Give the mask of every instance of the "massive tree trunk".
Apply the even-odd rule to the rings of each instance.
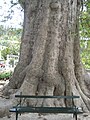
[[[79,106],[83,107],[84,110],[90,111],[90,88],[87,87],[87,83],[86,79],[88,74],[86,72],[81,62],[80,55],[79,33],[79,19],[81,0],[23,0],[24,12],[24,22],[23,33],[21,41],[20,57],[19,62],[15,69],[14,73],[8,85],[4,90],[4,94],[11,91],[9,90],[12,89],[18,89],[24,94],[35,95],[78,95],[82,98],[77,102],[75,100],[75,104],[79,104]],[[50,105],[54,104],[55,105],[61,104],[65,104],[63,100],[62,103],[57,100],[57,101],[50,102],[46,102],[45,104]],[[68,100],[66,104],[70,104]]]

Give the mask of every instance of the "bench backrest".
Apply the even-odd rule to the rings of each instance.
[[[69,106],[76,106],[74,104],[74,100],[72,100],[80,97],[78,96],[72,96],[74,95],[70,96],[39,96],[29,95],[25,95],[19,94],[21,95],[15,95],[16,98],[20,98],[19,106],[20,105],[21,107],[23,98],[25,100],[26,99],[30,99],[28,98],[32,99],[36,98],[34,99],[53,99],[51,98],[58,99],[66,99],[64,101],[66,104],[66,100],[69,99],[70,99],[71,103],[70,101],[71,105]],[[67,104],[66,105],[67,107]]]

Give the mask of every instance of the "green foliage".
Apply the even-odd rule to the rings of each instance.
[[[81,40],[80,45],[81,43],[81,55],[82,61],[85,66],[85,68],[90,69],[90,40]]]
[[[11,54],[9,53],[11,52],[9,48],[5,48],[5,49],[1,51],[1,55],[6,61],[7,55],[7,54]]]
[[[90,0],[84,0],[83,7],[83,9],[80,16],[80,33],[81,37],[88,38],[90,38]]]
[[[81,12],[80,19],[80,35],[81,39],[80,43],[81,47],[81,58],[84,65],[86,69],[90,69],[90,0],[84,0],[82,14]]]
[[[3,79],[8,79],[12,76],[12,72],[11,71],[9,72],[4,72],[0,73],[0,80]]]

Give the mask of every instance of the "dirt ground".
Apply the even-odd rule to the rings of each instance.
[[[17,120],[74,120],[76,119],[72,117],[74,116],[70,114],[58,114],[54,115],[56,114],[43,115],[39,116],[39,115],[35,113],[36,114],[27,113],[29,114],[25,114],[19,115],[19,119]],[[90,120],[90,114],[86,114],[88,113],[82,115],[78,115],[78,120]],[[2,118],[0,118],[0,120],[15,120],[15,114],[11,114],[13,115],[9,116],[9,119],[7,116]]]

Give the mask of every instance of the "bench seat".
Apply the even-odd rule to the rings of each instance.
[[[78,109],[79,108],[73,107],[32,107],[26,106],[28,107],[24,106],[26,107],[22,106],[24,107],[14,107],[9,110],[11,112],[15,112],[22,113],[26,112],[35,113],[71,113],[69,114],[74,113],[72,114],[76,113],[74,114],[79,114],[83,112]]]

